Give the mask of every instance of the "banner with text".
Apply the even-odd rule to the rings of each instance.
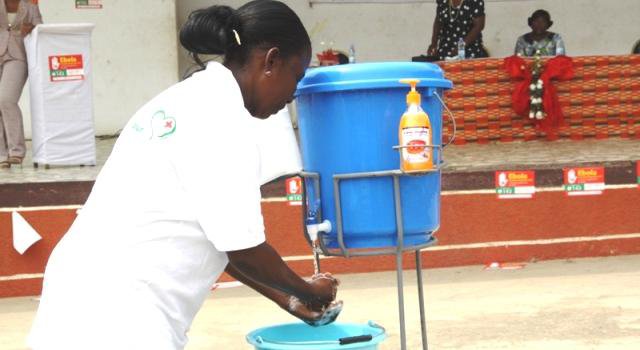
[[[48,57],[49,65],[49,71],[50,81],[55,82],[66,81],[83,80],[85,76],[83,58],[81,54],[76,54],[72,55],[57,55]]]
[[[300,177],[296,176],[288,179],[285,181],[286,189],[286,194],[287,200],[290,205],[302,205],[302,181]]]
[[[579,168],[564,168],[564,188],[568,196],[587,195],[597,195],[602,194],[602,192],[605,188],[605,174],[604,167],[583,167]]]
[[[102,1],[103,0],[75,0],[75,5],[76,9],[101,9],[103,8]]]
[[[499,199],[528,198],[532,198],[536,191],[535,186],[535,171],[496,171],[495,176],[495,180],[496,192]]]

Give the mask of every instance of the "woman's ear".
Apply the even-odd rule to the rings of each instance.
[[[279,60],[281,55],[279,48],[275,47],[269,49],[266,54],[264,60],[264,74],[268,76],[271,76],[277,60]]]

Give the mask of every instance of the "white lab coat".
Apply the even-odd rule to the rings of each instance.
[[[260,186],[263,181],[283,174],[279,166],[262,175],[260,162],[279,157],[271,151],[261,150],[259,144],[269,144],[269,139],[245,108],[239,88],[231,72],[218,63],[210,63],[205,70],[163,92],[140,109],[127,124],[98,178],[87,202],[69,231],[54,250],[47,265],[41,302],[29,339],[29,345],[35,349],[183,349],[187,340],[186,334],[196,313],[228,262],[225,252],[253,247],[265,241],[261,204]],[[297,155],[293,168],[299,167],[299,156],[296,148],[288,153]],[[294,137],[290,128],[272,128]]]

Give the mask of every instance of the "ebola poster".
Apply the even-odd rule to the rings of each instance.
[[[103,5],[102,4],[102,0],[75,0],[75,5],[76,9],[102,9]]]
[[[85,75],[82,55],[78,54],[72,55],[59,55],[49,56],[48,60],[49,64],[49,74],[51,82],[69,81],[78,80],[84,80]]]
[[[597,195],[602,194],[602,192],[605,188],[605,172],[603,167],[582,167],[580,168],[567,168],[563,169],[564,173],[564,188],[568,196],[589,195]]]
[[[287,201],[292,205],[296,206],[302,204],[302,182],[301,178],[296,176],[288,179],[285,181]]]
[[[495,176],[495,180],[496,192],[499,199],[532,198],[536,191],[535,184],[535,171],[496,171]]]

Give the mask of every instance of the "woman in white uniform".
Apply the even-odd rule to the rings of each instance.
[[[294,315],[306,321],[315,321],[335,298],[337,282],[330,276],[317,276],[308,283],[290,270],[275,250],[266,243],[260,205],[259,159],[253,118],[266,118],[280,110],[292,99],[297,83],[303,76],[311,57],[310,40],[299,18],[290,8],[278,1],[260,0],[250,2],[236,10],[226,6],[215,6],[193,12],[180,32],[180,41],[199,63],[198,54],[223,54],[224,64],[210,63],[191,77],[169,88],[142,107],[125,126],[86,203],[68,232],[54,250],[46,268],[41,303],[28,341],[32,349],[182,349],[187,341],[186,335],[193,319],[220,274],[225,271],[263,294]]]

